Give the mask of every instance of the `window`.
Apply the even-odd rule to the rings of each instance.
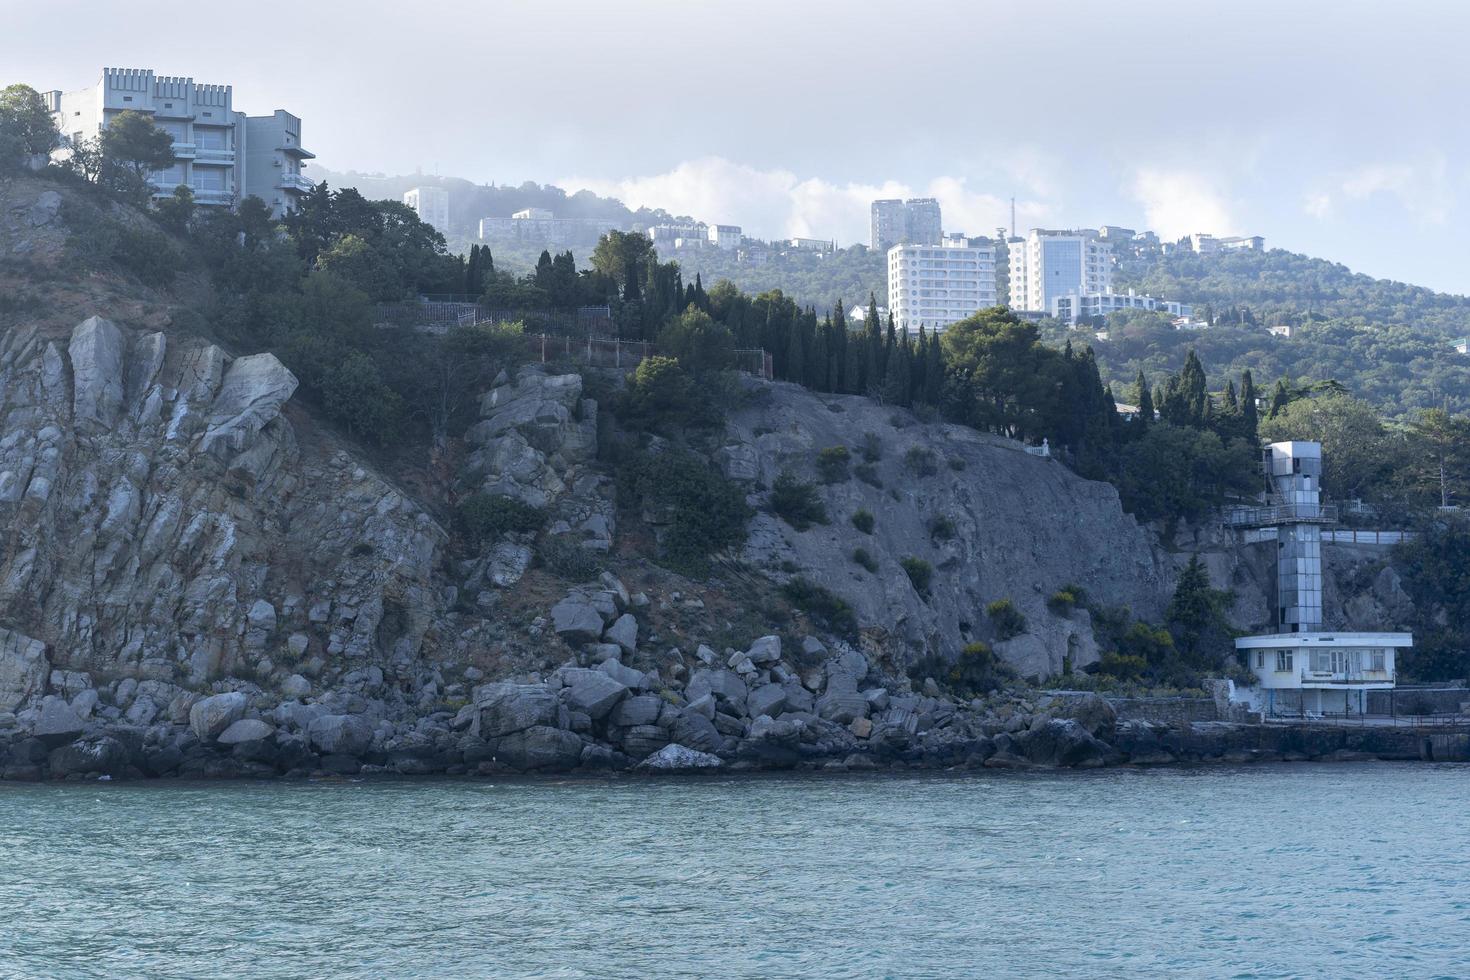
[[[1265,669],[1265,652],[1262,650],[1258,650],[1256,654],[1256,661],[1255,666],[1259,669]]]
[[[1289,650],[1278,650],[1276,653],[1276,672],[1281,673],[1291,672],[1293,669],[1293,653]]]
[[[1386,650],[1382,649],[1374,649],[1371,653],[1371,669],[1375,671],[1386,671]]]

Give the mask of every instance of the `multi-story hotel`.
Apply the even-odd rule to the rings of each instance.
[[[442,234],[449,234],[449,213],[448,192],[442,188],[431,186],[419,186],[411,189],[404,194],[403,203],[414,211],[422,221],[432,226]]]
[[[934,198],[917,198],[908,200],[890,199],[872,201],[870,215],[870,246],[876,250],[885,250],[899,244],[939,245],[942,234],[941,208]]]
[[[1033,229],[1026,238],[1011,242],[1009,246],[1009,306],[1016,310],[1051,314],[1055,299],[1071,294],[1086,295],[1111,293],[1111,246],[1091,232],[1054,231]]]
[[[315,157],[302,146],[300,118],[281,109],[264,116],[249,116],[233,109],[231,85],[197,84],[192,78],[155,75],[152,70],[104,68],[98,84],[73,92],[47,92],[47,102],[67,146],[99,136],[119,113],[131,110],[147,116],[173,139],[174,163],[151,177],[156,197],[169,197],[179,184],[190,187],[198,204],[208,206],[236,206],[246,195],[261,198],[277,217],[292,209],[313,184],[301,173],[306,161]]]
[[[901,329],[916,331],[922,326],[932,330],[940,330],[997,303],[994,245],[945,244],[941,245],[898,244],[888,251],[888,298],[896,324]]]

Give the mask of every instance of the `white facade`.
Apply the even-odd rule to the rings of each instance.
[[[1268,714],[1363,714],[1366,710],[1366,691],[1392,689],[1396,683],[1396,651],[1412,647],[1411,633],[1337,633],[1315,632],[1249,636],[1237,640],[1235,646],[1247,666],[1256,676],[1261,690],[1260,708]]]
[[[1175,317],[1191,317],[1193,312],[1193,305],[1157,299],[1151,296],[1137,294],[1131,290],[1124,294],[1110,292],[1082,294],[1070,294],[1053,298],[1049,314],[1056,318],[1072,324],[1096,316],[1104,316],[1121,310],[1134,309],[1163,312]]]
[[[1032,229],[1027,238],[1009,243],[1009,270],[1010,308],[1020,311],[1050,313],[1055,299],[1072,294],[1080,296],[1112,293],[1111,244],[1097,238],[1094,233],[1063,232]]]
[[[789,239],[788,245],[789,249],[812,251],[823,253],[834,251],[834,242],[827,240],[797,237]]]
[[[888,298],[897,328],[915,332],[921,327],[940,330],[997,303],[994,246],[914,245],[896,245],[888,251]]]
[[[277,217],[292,209],[312,185],[300,172],[312,155],[301,143],[301,119],[280,109],[268,116],[253,117],[234,111],[231,86],[195,83],[191,78],[155,75],[152,70],[104,68],[98,84],[72,92],[53,91],[47,94],[48,106],[67,147],[83,140],[97,139],[119,113],[131,110],[147,116],[173,139],[174,164],[151,178],[156,198],[171,196],[177,185],[190,186],[197,203],[204,206],[236,206],[244,196],[256,195],[266,202]]]
[[[520,240],[562,245],[594,244],[603,234],[620,227],[619,223],[610,219],[592,218],[557,218],[551,210],[542,208],[528,208],[514,213],[511,217],[486,217],[479,220],[479,239],[484,240],[499,238],[513,238]]]
[[[419,218],[432,226],[443,235],[449,232],[449,215],[448,192],[442,188],[430,186],[421,186],[410,189],[403,196],[403,203],[415,211]]]
[[[730,251],[737,250],[743,242],[743,232],[740,226],[717,224],[708,226],[709,241],[720,249]]]
[[[1208,233],[1194,233],[1189,239],[1192,250],[1198,254],[1209,254],[1222,251],[1264,251],[1264,239],[1260,236],[1230,236],[1218,238]]]

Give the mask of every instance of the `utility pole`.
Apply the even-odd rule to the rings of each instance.
[[[1015,198],[1013,195],[1010,200],[1011,210],[1011,220],[1010,225],[1011,235],[1012,239],[1016,237],[1016,211]]]

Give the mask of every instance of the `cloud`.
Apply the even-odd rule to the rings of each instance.
[[[1424,224],[1445,224],[1455,203],[1455,196],[1450,185],[1446,160],[1441,156],[1433,156],[1418,164],[1372,164],[1351,171],[1341,180],[1340,192],[1351,200],[1362,201],[1378,195],[1388,195],[1396,198],[1406,210]]]
[[[1136,171],[1130,190],[1131,196],[1143,207],[1148,227],[1166,239],[1176,239],[1198,231],[1217,235],[1239,233],[1224,196],[1210,177],[1200,172],[1178,169],[1142,168]]]
[[[764,170],[713,156],[683,162],[665,173],[616,179],[570,177],[557,182],[569,191],[584,189],[622,200],[627,206],[659,208],[708,222],[740,224],[748,235],[770,239],[793,236],[835,239],[842,245],[869,240],[869,204],[879,198],[935,197],[940,202],[946,230],[981,236],[1009,223],[1009,200],[991,193],[971,189],[964,177],[940,176],[919,187],[893,181],[876,184],[853,182],[840,184],[813,177],[804,178],[785,169]],[[1018,225],[1023,229],[1052,215],[1052,206],[1035,199],[1017,202]],[[1047,186],[1040,165],[1035,166],[1030,187]]]
[[[1331,193],[1319,191],[1308,193],[1303,200],[1302,209],[1306,214],[1319,219],[1324,219],[1332,216],[1334,205]]]

